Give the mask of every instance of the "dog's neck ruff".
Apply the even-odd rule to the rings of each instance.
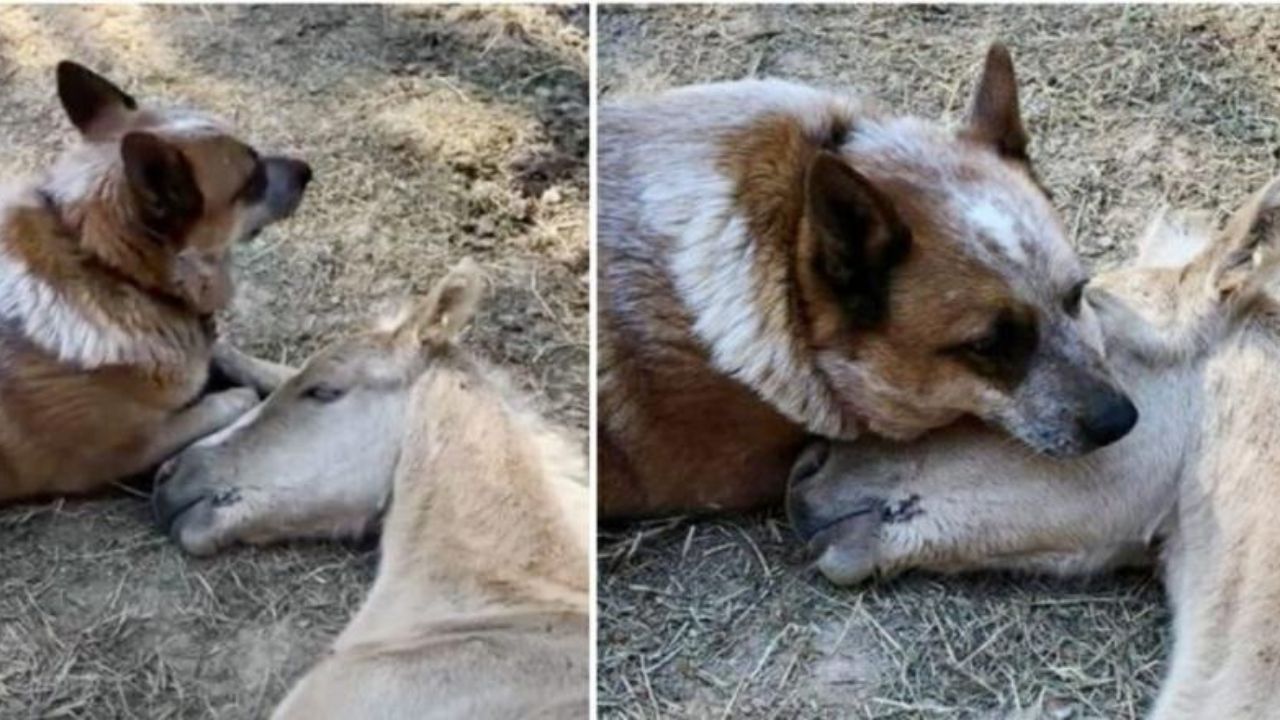
[[[110,284],[124,291],[113,295],[110,309],[84,288],[60,287],[32,271],[27,261],[0,236],[0,319],[15,324],[27,341],[61,361],[83,369],[93,369],[115,365],[157,367],[186,363],[191,345],[210,333],[208,321],[193,318],[165,322],[159,315],[175,315],[171,299],[161,302],[167,308],[157,313],[154,305],[159,298],[132,283],[122,281],[118,272],[106,272],[99,262],[88,270],[105,276]],[[43,212],[52,213],[60,226],[64,223],[54,196],[46,191],[38,191],[10,208],[38,208]]]
[[[693,332],[708,350],[713,368],[743,383],[784,416],[813,433],[827,437],[851,438],[857,435],[857,420],[844,412],[825,377],[813,363],[811,353],[797,333],[789,290],[788,268],[778,265],[771,267],[757,261],[758,246],[740,212],[732,206],[732,189],[726,180],[717,181],[724,186],[719,191],[691,199],[689,220],[675,237],[671,266],[674,285],[693,321]]]

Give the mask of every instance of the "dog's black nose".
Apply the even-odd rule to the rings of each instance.
[[[313,177],[313,173],[312,169],[307,163],[299,161],[297,167],[297,175],[299,186],[304,188],[309,184]]]
[[[1088,441],[1098,447],[1106,446],[1122,438],[1132,430],[1138,419],[1138,410],[1126,395],[1118,392],[1110,391],[1096,396],[1090,401],[1080,422],[1081,432]]]

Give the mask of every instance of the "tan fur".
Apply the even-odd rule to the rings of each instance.
[[[1273,473],[1280,462],[1277,411],[1280,406],[1280,304],[1265,290],[1277,272],[1279,178],[1240,209],[1212,244],[1199,223],[1166,218],[1149,233],[1136,264],[1103,274],[1089,294],[1101,315],[1112,362],[1143,410],[1143,422],[1125,439],[1077,462],[1038,458],[979,427],[953,428],[905,447],[869,442],[806,450],[795,471],[789,504],[793,520],[817,555],[819,568],[836,582],[847,583],[916,566],[951,572],[993,567],[1064,573],[1090,572],[1149,559],[1155,543],[1174,614],[1174,645],[1168,674],[1151,715],[1159,720],[1190,720],[1209,717],[1255,720],[1276,717],[1280,676],[1280,568],[1273,558],[1280,536],[1272,515],[1280,495]]]
[[[275,714],[275,718],[426,718],[587,717],[588,606],[586,492],[564,473],[582,474],[581,462],[535,418],[512,409],[495,388],[468,368],[431,370],[416,386],[390,512],[384,528],[380,574],[365,604],[336,642],[332,654],[302,679]]]
[[[1079,329],[1061,313],[1062,295],[1080,272],[1057,219],[1030,170],[1008,53],[992,49],[968,126],[954,135],[914,119],[889,117],[863,102],[780,82],[744,82],[690,87],[602,107],[600,140],[599,505],[602,516],[632,516],[684,510],[740,510],[775,502],[782,497],[786,472],[806,434],[851,438],[864,433],[907,439],[968,414],[980,415],[1048,451],[1072,454],[1088,449],[1066,435],[1075,432],[1064,382],[1022,382],[1024,376],[980,377],[951,350],[986,332],[1005,311],[1041,323],[1044,346],[1070,356],[1059,363],[1100,386],[1108,383],[1084,318]],[[849,194],[865,211],[835,217],[836,226],[866,221],[858,283],[889,288],[851,311],[850,290],[837,286],[828,269],[833,221],[817,210],[826,192]]]
[[[478,270],[468,261],[441,280],[417,309],[376,330],[343,340],[317,353],[295,375],[228,358],[245,376],[286,377],[265,402],[237,425],[186,450],[162,470],[167,479],[155,496],[160,520],[187,551],[205,554],[234,543],[364,532],[392,496],[383,529],[379,574],[365,603],[324,659],[297,685],[274,715],[278,718],[425,718],[588,717],[588,544],[590,535],[586,463],[580,446],[528,408],[500,373],[462,350],[455,341],[476,308],[481,282]],[[316,387],[335,391],[328,399],[317,399]]]
[[[236,196],[255,167],[252,148],[211,126],[192,133],[186,112],[125,108],[126,96],[99,78],[106,98],[91,119],[76,119],[83,133],[42,180],[18,189],[0,203],[0,441],[0,501],[50,494],[79,493],[148,470],[188,443],[231,422],[256,401],[251,391],[240,389],[199,397],[207,377],[213,339],[212,314],[230,301],[227,250],[246,228],[247,216],[257,211]],[[180,237],[158,238],[141,223],[141,202],[126,176],[120,140],[130,133],[149,133],[184,157],[201,196],[200,216],[185,220]],[[87,107],[83,85],[97,76],[71,66],[58,68],[63,101]]]

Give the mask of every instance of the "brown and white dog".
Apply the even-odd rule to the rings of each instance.
[[[1103,364],[1097,322],[1079,300],[1085,276],[1048,197],[1031,169],[1010,55],[996,44],[987,56],[967,123],[956,133],[916,118],[887,115],[861,101],[781,81],[744,81],[688,87],[602,107],[599,134],[600,361],[599,376],[600,510],[605,517],[688,509],[742,509],[778,500],[805,433],[849,439],[864,433],[905,440],[969,414],[985,419],[1042,453],[1063,456],[1084,453],[1119,439],[1136,423],[1136,411]]]
[[[214,347],[212,316],[231,300],[228,250],[236,242],[293,213],[312,174],[305,162],[281,157],[262,157],[217,119],[191,110],[144,108],[122,90],[82,66],[64,61],[57,67],[57,90],[63,109],[81,136],[40,180],[14,189],[0,203],[0,501],[40,495],[82,492],[149,469],[192,441],[230,423],[256,402],[253,390],[239,389],[203,396]]]

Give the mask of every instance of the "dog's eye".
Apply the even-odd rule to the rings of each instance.
[[[1002,338],[998,332],[993,332],[978,339],[964,344],[960,348],[967,353],[985,359],[993,359],[1000,355],[1002,348]]]
[[[322,403],[329,403],[337,400],[344,396],[346,392],[344,389],[329,385],[320,384],[308,388],[301,394],[304,398]]]
[[[1083,280],[1074,284],[1063,299],[1063,307],[1067,314],[1073,318],[1078,316],[1081,308],[1083,293],[1087,281]]]
[[[999,312],[985,333],[943,348],[941,352],[950,356],[977,375],[1007,388],[1015,387],[1028,371],[1038,340],[1038,334],[1035,319],[1029,312],[1012,309]]]
[[[1020,319],[1014,313],[1004,312],[997,316],[987,332],[975,338],[944,348],[943,352],[960,358],[984,370],[993,370],[997,367],[1008,367],[1011,371],[1023,366],[1034,350],[1037,336],[1034,324]]]

